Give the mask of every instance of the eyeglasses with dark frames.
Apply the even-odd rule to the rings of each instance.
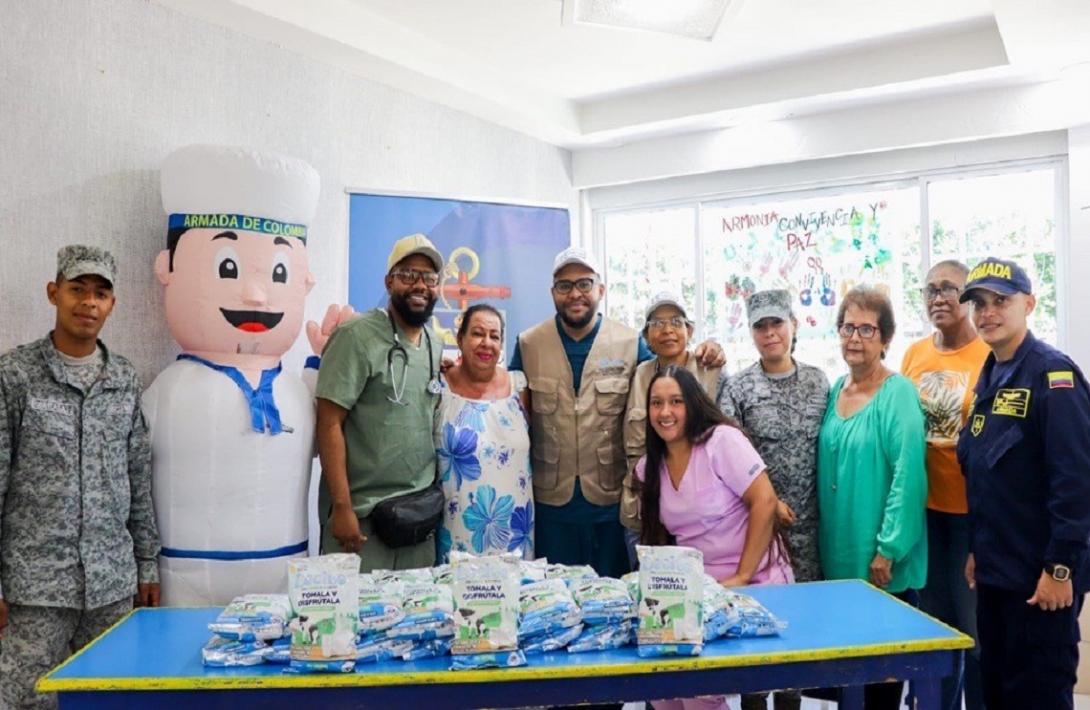
[[[569,294],[575,287],[584,294],[590,292],[596,284],[596,279],[591,277],[586,277],[573,280],[564,279],[553,282],[553,289],[559,294],[564,295]]]
[[[440,275],[432,271],[425,272],[414,269],[395,269],[390,272],[390,275],[396,277],[402,284],[411,286],[421,279],[427,287],[433,287],[438,285],[440,281]]]

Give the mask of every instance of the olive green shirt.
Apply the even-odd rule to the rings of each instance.
[[[319,370],[316,396],[334,403],[349,411],[344,424],[348,481],[355,513],[361,518],[366,518],[377,503],[390,498],[424,489],[435,479],[436,460],[432,431],[434,412],[439,396],[428,392],[428,381],[437,377],[443,346],[439,338],[426,330],[420,337],[420,345],[414,346],[399,327],[398,338],[407,356],[407,365],[399,350],[391,350],[395,343],[390,319],[385,310],[374,309],[341,326],[333,333],[323,353]],[[323,521],[329,512],[329,495],[323,479],[318,510]],[[428,346],[433,352],[429,364]]]

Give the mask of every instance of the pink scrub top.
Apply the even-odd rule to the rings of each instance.
[[[688,465],[679,487],[675,490],[664,461],[661,468],[660,517],[664,526],[676,539],[677,544],[695,548],[703,552],[705,572],[720,581],[736,572],[744,547],[750,512],[743,499],[746,490],[767,467],[741,430],[720,424],[705,441],[693,447]],[[784,583],[793,582],[793,574],[787,561],[779,557],[770,566],[767,552],[750,584]],[[636,465],[635,475],[640,481],[644,480],[646,461],[645,455]]]

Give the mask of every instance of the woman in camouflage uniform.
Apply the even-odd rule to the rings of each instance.
[[[755,293],[746,300],[748,322],[761,360],[735,375],[721,379],[717,399],[723,412],[738,420],[755,441],[781,503],[778,512],[778,520],[784,531],[796,580],[802,582],[822,579],[818,548],[818,515],[816,485],[817,438],[826,407],[829,388],[827,377],[820,369],[796,361],[792,356],[798,324],[791,310],[790,295],[787,290],[768,290]]]
[[[818,515],[816,481],[817,437],[825,412],[829,388],[828,380],[821,369],[794,361],[793,354],[798,323],[791,310],[789,291],[769,290],[755,293],[746,300],[748,323],[761,360],[731,377],[720,378],[717,401],[724,413],[738,420],[750,435],[767,467],[767,472],[779,499],[777,521],[786,541],[796,582],[816,581],[822,578],[818,548]],[[802,701],[798,691],[777,691],[773,699],[776,710],[798,709]],[[742,710],[767,707],[767,694],[742,695]]]

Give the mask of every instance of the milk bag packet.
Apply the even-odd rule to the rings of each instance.
[[[731,637],[753,637],[777,635],[787,628],[787,623],[778,618],[758,601],[751,596],[732,590],[725,590],[729,600],[731,618],[733,622],[728,625],[724,635]]]
[[[546,574],[547,579],[554,578],[563,579],[568,586],[570,587],[580,581],[592,579],[599,577],[598,573],[589,565],[568,565],[556,563],[547,565]]]
[[[400,655],[401,659],[407,661],[419,660],[428,658],[432,658],[449,655],[453,640],[452,636],[444,638],[438,638],[426,641],[410,642],[412,647]]]
[[[631,619],[618,622],[594,626],[584,626],[581,634],[575,639],[569,642],[567,649],[569,653],[576,653],[614,649],[627,646],[634,641],[635,624]]]
[[[520,638],[551,632],[579,624],[582,619],[582,613],[564,581],[560,579],[549,579],[523,585],[520,589],[520,609],[519,632]]]
[[[527,654],[543,653],[562,649],[580,637],[584,629],[583,624],[578,623],[573,626],[558,629],[526,637],[520,637],[520,648]]]
[[[451,654],[474,654],[514,650],[518,645],[519,595],[521,574],[517,560],[506,556],[485,556],[476,558],[456,558],[453,562],[453,593],[455,608],[454,618],[456,630],[454,642],[451,648]]]
[[[575,583],[572,588],[572,593],[582,612],[583,622],[588,625],[596,625],[617,622],[635,617],[636,605],[626,585],[622,580],[611,578],[598,578]]]
[[[640,650],[640,655],[655,655],[658,651],[663,655],[697,655],[703,640],[703,595],[704,577],[702,552],[692,548],[676,546],[637,546],[640,568],[640,600],[638,606],[638,645],[648,647]]]
[[[249,594],[235,598],[208,626],[209,630],[224,638],[246,642],[257,640],[268,641],[284,636],[286,627],[292,615],[291,605],[287,594]]]
[[[265,662],[272,664],[280,664],[285,665],[290,663],[290,636],[269,642],[269,646],[265,655]]]
[[[739,615],[732,606],[732,594],[713,578],[706,575],[704,585],[703,600],[704,612],[704,642],[707,643],[726,635],[728,630],[737,624],[740,619]]]
[[[388,629],[403,619],[404,615],[401,604],[402,587],[400,583],[379,583],[371,574],[359,574],[359,629],[362,636]]]
[[[357,642],[356,647],[356,663],[363,663],[383,661],[401,657],[412,650],[414,645],[412,641],[404,640],[376,638],[378,639],[364,639]]]
[[[401,601],[404,618],[384,632],[388,637],[420,641],[453,636],[455,631],[453,614],[454,605],[451,587],[430,582],[408,583],[404,585]]]
[[[527,662],[524,652],[520,650],[453,655],[452,660],[451,670],[469,670],[493,668],[503,668],[525,666]]]
[[[412,568],[414,569],[392,570],[374,570],[371,574],[378,583],[399,582],[406,584],[411,584],[430,583],[435,581],[432,568]]]
[[[539,558],[535,560],[520,560],[520,569],[522,577],[521,582],[524,585],[544,580],[547,574],[548,562],[546,558]]]
[[[453,566],[448,563],[432,568],[433,580],[435,583],[450,586],[453,584]]]
[[[639,583],[639,571],[633,571],[620,577],[620,580],[626,584],[629,594],[634,601],[638,603],[640,598]]]
[[[646,658],[664,656],[697,656],[701,654],[703,649],[703,644],[646,644],[637,646],[637,655],[642,658]]]
[[[212,637],[202,649],[202,661],[205,666],[214,667],[226,667],[249,666],[261,664],[265,662],[266,655],[272,650],[265,642],[258,640],[242,641],[229,639],[218,635]]]
[[[359,558],[354,554],[339,553],[311,558],[292,559],[289,563],[289,595],[294,616],[289,625],[291,636],[291,668],[298,672],[314,672],[321,671],[350,672],[356,660],[356,640],[359,624]]]

